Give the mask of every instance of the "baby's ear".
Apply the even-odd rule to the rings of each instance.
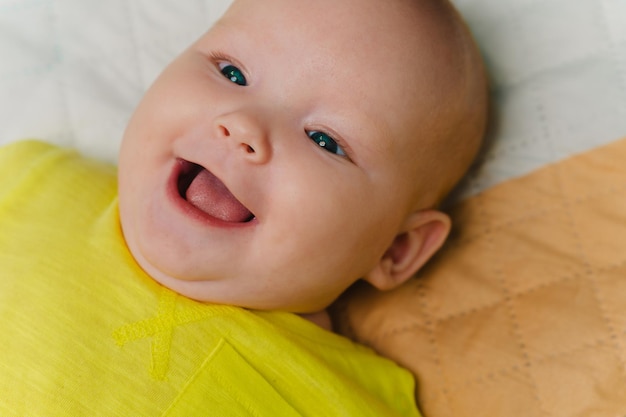
[[[450,218],[442,212],[434,210],[426,210],[413,213],[406,220],[401,230],[374,269],[363,278],[372,285],[380,290],[388,290],[396,287],[403,283],[416,273],[442,246],[450,232],[451,224]]]

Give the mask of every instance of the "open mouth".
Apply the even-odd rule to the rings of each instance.
[[[177,181],[177,186],[179,195],[190,204],[208,216],[229,223],[246,223],[251,221],[255,218],[254,214],[241,203],[228,189],[221,180],[203,167],[197,164],[188,161],[180,160],[181,166]]]

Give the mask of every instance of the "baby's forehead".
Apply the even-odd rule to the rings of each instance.
[[[373,0],[235,0],[222,19],[236,23],[242,28],[251,33],[266,32],[271,29],[279,29],[283,36],[291,40],[290,45],[296,48],[302,46],[303,42],[313,40],[326,46],[334,43],[346,43],[351,49],[352,54],[363,52],[393,52],[388,49],[381,48],[376,46],[387,43],[394,43],[397,49],[416,40],[430,37],[429,23],[436,14],[432,12],[432,8],[417,8],[418,4],[433,2],[438,3],[442,0],[388,0],[384,1]],[[426,45],[431,40],[427,38]]]
[[[412,101],[417,97],[424,106],[432,105],[428,102],[437,97],[437,79],[443,78],[440,69],[446,59],[446,48],[433,35],[424,23],[416,24],[417,15],[409,16],[398,6],[416,3],[412,0],[391,0],[384,2],[377,0],[237,0],[220,23],[235,30],[227,36],[237,38],[265,54],[265,59],[285,59],[283,74],[286,82],[293,79],[302,84],[308,83],[318,91],[328,90],[341,99],[341,95],[350,95],[363,104],[371,104],[375,113],[379,111],[378,107],[399,108],[415,105]],[[376,103],[376,91],[387,90],[392,101]]]

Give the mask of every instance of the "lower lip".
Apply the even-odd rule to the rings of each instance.
[[[255,218],[247,222],[227,222],[212,216],[191,204],[180,195],[178,187],[178,181],[183,169],[183,161],[177,159],[174,164],[167,186],[167,197],[174,205],[178,209],[187,217],[206,226],[224,228],[240,228],[251,227],[257,223],[257,219]]]

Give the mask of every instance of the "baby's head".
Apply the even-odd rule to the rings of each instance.
[[[466,170],[478,148],[486,118],[486,87],[478,53],[458,16],[446,0],[236,0],[223,18],[165,70],[142,100],[128,126],[121,149],[119,173],[121,223],[129,249],[140,266],[159,283],[194,299],[253,308],[308,312],[323,309],[355,281],[362,279],[381,289],[392,289],[413,275],[443,243],[451,226],[448,217],[435,208]]]

